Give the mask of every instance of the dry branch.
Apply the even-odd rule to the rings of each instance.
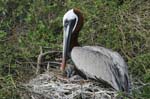
[[[38,74],[40,69],[40,67],[42,64],[42,59],[47,55],[49,55],[61,53],[60,51],[52,51],[44,52],[43,54],[43,50],[41,46],[40,49],[40,53],[37,59],[37,63],[36,74]],[[60,64],[58,62],[54,61],[52,62],[48,62],[49,64],[53,63],[51,64]]]

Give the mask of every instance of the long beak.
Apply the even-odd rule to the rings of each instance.
[[[71,24],[69,24],[65,27],[64,28],[64,32],[63,45],[63,56],[61,66],[60,70],[61,69],[63,72],[66,66],[66,62],[69,56],[70,52],[69,53],[70,46],[70,42],[71,38],[72,30]]]

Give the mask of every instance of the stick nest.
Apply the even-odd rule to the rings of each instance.
[[[47,72],[42,74],[37,75],[37,76],[29,81],[29,83],[25,84],[24,85],[27,90],[31,93],[33,93],[29,95],[34,99],[41,99],[41,97],[47,99],[92,99],[115,99],[115,98],[117,95],[117,93],[111,89],[103,88],[98,84],[98,83],[81,79],[79,80],[74,80],[61,77],[58,72],[52,70],[48,74]]]

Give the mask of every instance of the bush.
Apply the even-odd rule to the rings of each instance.
[[[149,16],[150,16],[149,5],[150,4],[149,0],[94,0],[96,1],[90,0],[81,1],[79,0],[41,0],[1,0],[0,3],[0,53],[1,53],[0,60],[0,98],[4,99],[9,98],[13,98],[14,99],[19,98],[19,83],[26,81],[33,75],[35,70],[34,68],[37,56],[39,52],[39,47],[49,47],[54,50],[62,50],[62,18],[64,14],[68,9],[75,8],[79,8],[84,13],[85,19],[85,23],[83,28],[80,33],[80,37],[79,40],[82,45],[98,45],[107,47],[117,51],[122,55],[127,62],[129,66],[129,70],[130,74],[135,81],[138,79],[145,83],[150,83],[150,61],[149,63],[150,55],[150,40],[149,27],[150,23]],[[145,87],[134,93],[133,96],[136,98],[140,97],[142,98],[150,98],[147,92],[150,88],[149,87]]]

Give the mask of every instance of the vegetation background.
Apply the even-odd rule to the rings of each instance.
[[[150,0],[83,0],[85,1],[77,0],[0,0],[0,99],[20,99],[23,93],[20,89],[20,84],[26,82],[35,75],[36,61],[38,55],[40,50],[40,46],[49,48],[49,50],[62,50],[62,38],[63,34],[62,19],[63,16],[66,11],[72,8],[76,8],[80,9],[83,13],[85,17],[85,23],[83,28],[80,33],[80,37],[79,40],[82,45],[98,45],[113,49],[114,50],[119,52],[124,58],[128,64],[129,68],[129,71],[133,84],[139,85],[134,87],[132,91],[132,96],[135,99],[150,99]],[[142,86],[138,88],[138,86]]]

